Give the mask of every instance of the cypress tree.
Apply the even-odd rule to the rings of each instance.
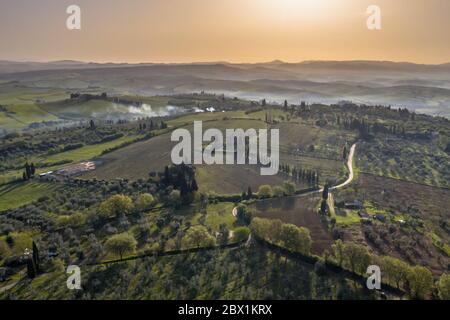
[[[36,277],[36,272],[34,264],[32,259],[30,258],[28,258],[27,261],[27,274],[30,279],[32,279]]]
[[[192,180],[191,187],[191,191],[195,191],[194,192],[198,191],[198,186],[196,181],[195,178]]]
[[[27,179],[30,179],[31,175],[31,169],[28,163],[29,162],[26,162],[25,167],[25,171]]]
[[[32,256],[33,264],[35,267],[36,272],[39,272],[39,263],[40,265],[39,251],[37,247],[37,246],[33,240],[32,245]]]

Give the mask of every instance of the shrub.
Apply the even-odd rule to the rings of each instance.
[[[276,197],[283,197],[284,195],[284,190],[283,188],[279,186],[275,186],[273,189],[273,195]]]
[[[144,211],[148,210],[153,206],[155,201],[153,196],[152,195],[148,193],[144,193],[144,194],[139,195],[136,201],[136,205],[135,203],[136,209],[138,209],[140,211]]]
[[[258,194],[259,198],[268,198],[272,197],[273,194],[272,189],[270,185],[261,185],[258,190]]]
[[[443,273],[445,274],[442,274],[438,282],[437,283],[438,292],[440,299],[445,300],[450,300],[450,274],[449,274]],[[450,142],[449,145],[450,147]]]
[[[248,239],[250,233],[250,229],[247,227],[242,226],[235,229],[234,229],[232,238],[233,242],[239,242]]]

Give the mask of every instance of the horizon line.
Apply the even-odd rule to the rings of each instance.
[[[137,62],[115,61],[88,60],[68,59],[46,60],[34,60],[22,59],[18,60],[10,59],[0,59],[0,62],[25,63],[40,63],[44,64],[49,63],[60,63],[67,62],[89,64],[94,64],[139,65],[151,64],[162,65],[178,65],[201,64],[229,64],[233,65],[246,64],[269,64],[273,63],[286,64],[298,64],[316,62],[370,62],[389,63],[408,64],[432,66],[436,66],[450,64],[450,61],[438,63],[423,63],[404,60],[382,60],[360,59],[337,60],[329,59],[312,59],[296,61],[286,61],[279,59],[249,62],[234,62],[223,60],[200,61],[180,62]]]

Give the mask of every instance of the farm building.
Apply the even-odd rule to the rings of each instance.
[[[386,219],[385,215],[381,214],[377,214],[373,217],[376,219],[382,222],[385,222],[386,220]]]
[[[347,201],[344,203],[344,207],[347,209],[359,210],[363,209],[363,203],[358,200],[354,200],[352,201]]]
[[[53,175],[53,171],[48,171],[50,172],[47,172],[39,174],[39,179],[47,181],[51,181],[55,180],[55,176]]]
[[[88,162],[83,162],[76,164],[64,167],[64,168],[59,170],[55,173],[57,176],[68,177],[74,176],[88,171],[94,170],[96,167],[95,163],[92,161],[86,161]]]
[[[371,216],[367,213],[363,211],[361,211],[357,214],[362,218],[365,219],[369,219],[370,217]]]

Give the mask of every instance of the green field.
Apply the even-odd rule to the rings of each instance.
[[[47,156],[42,155],[29,159],[30,162],[39,163],[44,163],[48,166],[44,168],[39,168],[36,170],[37,174],[58,169],[62,165],[52,165],[62,161],[78,162],[88,160],[100,156],[103,151],[120,145],[124,143],[132,141],[143,136],[140,135],[131,135],[129,136],[125,136],[114,140],[99,144],[89,145],[76,149]],[[0,185],[15,179],[22,178],[22,170],[13,170],[0,173]]]
[[[0,211],[2,211],[18,207],[29,203],[38,200],[40,197],[45,196],[54,191],[58,189],[59,184],[30,181],[28,182],[21,182],[8,184],[0,186]]]

